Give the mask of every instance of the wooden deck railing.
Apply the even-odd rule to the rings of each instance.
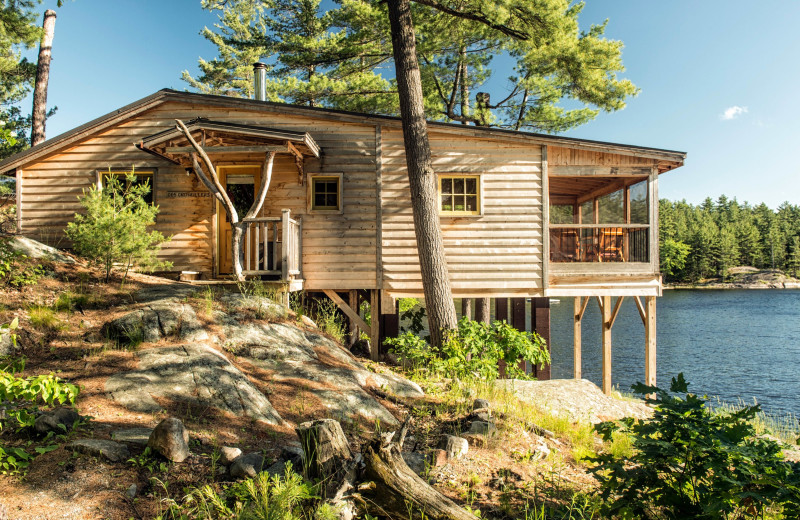
[[[550,224],[550,262],[648,262],[650,257],[649,250],[649,226],[638,224]]]
[[[290,210],[284,209],[281,217],[260,217],[243,220],[247,225],[243,239],[244,248],[243,275],[258,275],[279,276],[281,281],[288,281],[298,278],[302,278],[302,219],[291,219]]]

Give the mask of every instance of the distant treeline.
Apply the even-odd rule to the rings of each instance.
[[[800,206],[783,203],[775,212],[764,203],[754,206],[721,195],[715,202],[710,197],[697,206],[681,201],[660,200],[660,255],[661,271],[667,281],[694,282],[704,278],[726,276],[729,268],[742,265],[760,268],[776,268],[796,276],[800,270]]]

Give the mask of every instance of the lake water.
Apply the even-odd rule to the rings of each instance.
[[[751,405],[754,398],[766,412],[800,415],[800,290],[665,290],[663,296],[657,299],[657,376],[660,387],[668,388],[670,379],[682,371],[693,393],[715,396],[726,402],[737,403],[740,399]],[[632,383],[644,380],[644,328],[633,300],[626,298],[612,330],[612,383],[622,390],[629,390]],[[560,298],[560,302],[551,304],[551,322],[552,378],[571,378],[573,371],[573,302],[571,298]],[[596,302],[591,301],[582,321],[582,377],[601,384],[601,317]]]

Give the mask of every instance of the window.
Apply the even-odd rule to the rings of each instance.
[[[453,175],[441,175],[439,179],[440,213],[450,215],[478,215],[481,213],[480,204],[480,179],[478,175],[459,176]]]
[[[146,203],[153,204],[155,200],[153,186],[155,170],[117,170],[111,169],[99,171],[98,185],[102,189],[107,183],[108,177],[116,177],[125,185],[139,185],[147,183],[150,189],[144,197]],[[135,179],[129,183],[128,178],[132,173]]]
[[[310,181],[310,192],[309,211],[332,212],[342,212],[342,174],[336,175],[327,175],[311,176]]]

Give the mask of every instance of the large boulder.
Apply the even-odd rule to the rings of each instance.
[[[178,463],[182,462],[189,457],[190,453],[188,445],[189,439],[188,431],[185,428],[181,420],[177,418],[171,417],[163,420],[156,426],[150,436],[148,443],[149,447],[169,460]]]
[[[57,249],[34,240],[23,236],[14,236],[9,241],[9,245],[13,250],[23,254],[31,258],[41,259],[70,264],[74,264],[76,260]]]
[[[113,375],[106,380],[105,390],[115,401],[129,409],[142,412],[158,413],[162,408],[153,397],[163,397],[177,401],[191,402],[206,406],[213,406],[237,416],[245,416],[274,425],[284,422],[268,400],[241,371],[219,352],[208,345],[196,344],[155,348],[139,351],[136,355],[139,361],[139,369]]]
[[[189,304],[182,303],[175,298],[170,297],[150,302],[139,309],[133,311],[111,321],[103,328],[108,336],[125,344],[137,344],[143,342],[156,342],[165,337],[174,337],[183,341],[192,342],[208,340],[209,336],[198,319],[194,310]]]

